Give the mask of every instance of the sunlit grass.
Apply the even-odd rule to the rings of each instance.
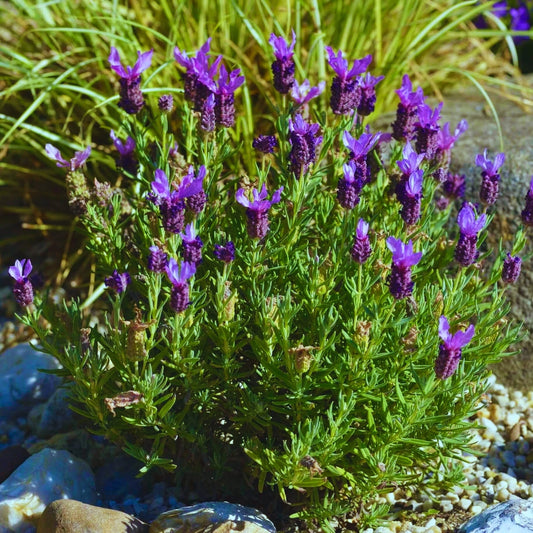
[[[72,223],[63,189],[63,174],[45,157],[43,146],[49,141],[70,154],[92,142],[91,170],[95,176],[111,175],[114,166],[109,147],[109,129],[120,129],[121,115],[116,106],[117,80],[106,62],[111,44],[119,48],[126,62],[134,63],[137,50],[155,49],[153,65],[143,82],[147,95],[154,98],[166,91],[181,91],[181,80],[171,52],[176,45],[183,50],[195,50],[211,36],[213,53],[222,53],[229,66],[242,68],[247,80],[238,97],[239,116],[233,133],[243,142],[241,153],[233,165],[244,173],[254,173],[255,162],[250,143],[259,125],[268,125],[275,96],[271,84],[270,64],[272,59],[268,38],[271,32],[288,36],[292,27],[298,35],[296,48],[297,78],[315,84],[331,75],[322,50],[326,44],[343,51],[350,60],[372,53],[374,58],[369,70],[375,75],[386,75],[379,87],[375,117],[396,107],[397,98],[393,90],[399,87],[402,74],[407,73],[430,94],[439,96],[456,83],[473,83],[481,89],[497,76],[500,90],[516,89],[516,67],[493,50],[505,50],[511,60],[517,61],[511,35],[497,18],[488,30],[477,30],[471,21],[491,4],[478,5],[477,1],[377,0],[370,2],[363,0],[328,2],[321,0],[228,0],[187,2],[179,0],[162,0],[158,2],[105,0],[56,0],[41,2],[34,0],[15,0],[0,2],[0,167],[0,249],[7,262],[27,248],[29,241],[45,239],[62,250]],[[323,94],[320,106],[326,108],[329,94]]]

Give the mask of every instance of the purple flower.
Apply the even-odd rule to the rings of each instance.
[[[324,91],[325,87],[325,82],[321,82],[315,87],[311,87],[310,83],[306,78],[301,85],[295,80],[292,88],[290,92],[293,100],[299,107],[306,104],[312,99],[318,96]]]
[[[458,138],[468,129],[468,122],[464,119],[458,123],[453,136],[450,132],[450,126],[449,122],[445,123],[443,127],[438,131],[437,142],[439,152],[445,152],[450,151],[453,147]]]
[[[439,320],[439,336],[443,342],[439,346],[439,353],[435,362],[434,370],[438,379],[446,379],[452,375],[457,369],[462,353],[462,348],[470,342],[475,332],[474,325],[470,325],[465,331],[460,330],[452,335],[449,330],[449,322],[445,316],[441,316]]]
[[[522,259],[518,256],[512,256],[508,252],[503,264],[501,278],[503,282],[508,283],[515,283],[520,275],[521,269]]]
[[[20,260],[16,260],[14,265],[10,266],[8,270],[9,275],[15,280],[13,288],[13,292],[15,300],[20,307],[28,307],[33,301],[33,287],[29,277],[32,270],[32,262],[28,259],[24,259]]]
[[[487,149],[485,149],[483,155],[479,154],[476,156],[475,161],[476,165],[482,169],[482,180],[480,190],[480,198],[483,203],[487,205],[492,205],[496,202],[499,192],[499,185],[500,175],[498,171],[505,161],[505,154],[501,153],[497,154],[493,162],[487,158]]]
[[[362,116],[368,116],[375,110],[376,94],[375,85],[385,78],[382,76],[375,77],[368,73],[367,73],[359,79],[359,85],[361,89],[361,97],[359,105],[357,107],[358,114]]]
[[[170,94],[165,94],[158,98],[158,107],[161,112],[165,113],[169,113],[172,111],[174,103],[173,102],[173,96]]]
[[[254,148],[260,152],[267,154],[269,153],[273,153],[275,148],[279,145],[275,135],[261,135],[255,138],[252,144],[253,148]]]
[[[170,306],[176,313],[180,313],[186,310],[190,303],[189,288],[187,281],[190,278],[196,273],[196,267],[194,263],[183,262],[180,268],[174,258],[170,258],[166,267],[166,272],[169,279],[173,286],[171,292]]]
[[[133,68],[128,65],[125,69],[122,64],[118,50],[112,46],[108,60],[111,67],[120,77],[120,98],[118,106],[122,108],[129,114],[135,114],[139,112],[144,105],[144,98],[140,89],[140,76],[151,64],[153,54],[153,50],[142,53],[138,51],[138,59]]]
[[[478,232],[482,230],[486,223],[486,215],[483,214],[476,218],[476,214],[473,206],[469,203],[465,203],[458,215],[457,220],[460,230],[460,236],[455,251],[455,258],[462,266],[468,266],[475,262],[479,254],[477,248]]]
[[[396,161],[398,166],[406,178],[419,169],[421,163],[425,157],[425,153],[418,154],[411,146],[410,142],[406,142],[402,152],[403,158],[404,159]]]
[[[104,280],[105,286],[114,290],[118,293],[124,292],[127,286],[131,282],[131,278],[128,272],[120,273],[115,269],[110,277],[106,277]]]
[[[183,258],[184,262],[196,264],[196,266],[201,262],[203,242],[197,234],[193,224],[188,224],[185,229],[185,233],[180,233],[182,240],[182,244]]]
[[[422,256],[422,252],[414,252],[413,249],[412,239],[406,244],[399,239],[390,236],[386,241],[387,247],[392,251],[392,261],[391,272],[388,278],[389,290],[395,299],[402,299],[411,295],[414,284],[411,280],[411,268],[419,262]]]
[[[136,147],[136,141],[131,137],[129,135],[125,142],[118,138],[114,131],[110,130],[110,136],[114,145],[120,155],[116,161],[117,168],[121,169],[133,175],[136,175],[138,168],[138,163],[134,156],[134,154]]]
[[[400,212],[401,217],[407,225],[413,225],[420,219],[421,213],[422,184],[423,182],[423,170],[419,169],[411,174],[406,181],[403,195],[399,199],[402,205]]]
[[[465,191],[465,175],[454,174],[448,173],[446,179],[442,183],[442,188],[445,195],[449,198],[454,199],[464,197]]]
[[[280,36],[279,37],[272,33],[269,39],[269,43],[273,48],[275,59],[271,66],[274,80],[274,88],[281,94],[287,94],[293,86],[295,79],[294,80],[295,64],[293,58],[296,35],[292,29],[292,41],[290,45],[286,42],[284,38]]]
[[[235,246],[232,241],[228,241],[226,244],[222,245],[216,244],[214,248],[214,255],[217,259],[229,264],[231,262],[235,259]]]
[[[412,82],[406,73],[402,79],[402,87],[396,91],[400,99],[397,109],[396,119],[392,126],[393,132],[392,136],[397,140],[402,141],[408,141],[414,138],[415,125],[418,120],[418,107],[424,103],[424,96],[422,88],[418,87],[416,91],[412,91]]]
[[[210,132],[214,131],[216,123],[215,105],[215,97],[214,92],[207,97],[203,103],[201,111],[201,115],[200,124],[201,129],[206,132]]]
[[[215,111],[216,123],[225,127],[232,127],[235,122],[234,91],[244,83],[245,77],[240,75],[240,69],[235,69],[229,75],[223,63],[220,67],[219,76],[215,93]]]
[[[351,250],[351,255],[353,260],[361,264],[365,263],[371,255],[372,250],[368,236],[369,225],[362,217],[358,222],[353,246]]]
[[[267,191],[266,186],[264,183],[260,192],[255,189],[252,190],[253,202],[246,197],[241,187],[236,193],[236,198],[237,202],[246,207],[247,223],[247,231],[250,238],[256,238],[261,239],[265,237],[268,231],[269,222],[268,219],[268,211],[272,205],[279,202],[281,197],[282,187],[275,191],[272,196],[272,200],[267,200]]]
[[[291,144],[291,150],[289,154],[289,166],[291,171],[299,178],[306,173],[310,165],[315,162],[317,148],[322,141],[323,137],[317,135],[319,131],[319,125],[306,122],[300,114],[294,116],[294,120],[289,119],[289,141]]]
[[[521,217],[524,225],[529,226],[533,226],[533,176],[530,181],[530,186],[527,193],[525,197],[525,206],[521,213]]]
[[[511,30],[518,31],[527,31],[531,28],[529,11],[527,5],[521,2],[517,8],[512,8],[508,11],[511,17],[511,25],[510,23]],[[530,38],[527,36],[513,36],[513,41],[517,43],[524,42]]]
[[[375,146],[379,142],[383,135],[379,132],[375,134],[371,134],[368,132],[362,133],[358,139],[353,138],[349,132],[345,131],[343,135],[343,143],[350,151],[350,157],[357,167],[356,175],[361,177],[363,181],[363,185],[370,180],[370,171],[368,163],[368,154]]]
[[[148,269],[154,272],[164,272],[166,269],[167,261],[168,257],[166,253],[157,246],[154,245],[149,248],[150,252],[148,259]]]
[[[331,88],[330,107],[335,114],[342,115],[350,114],[360,105],[362,90],[357,81],[356,77],[366,71],[372,60],[372,56],[368,55],[359,60],[355,60],[351,69],[348,70],[348,64],[347,60],[343,58],[340,49],[336,55],[331,47],[327,46],[325,48],[329,58],[328,61],[331,68],[335,71],[336,75],[333,80]]]
[[[45,151],[48,157],[56,161],[56,166],[68,169],[68,171],[73,172],[77,170],[83,166],[89,156],[91,152],[91,147],[89,146],[83,151],[79,151],[75,152],[74,157],[70,161],[66,161],[62,156],[60,152],[57,148],[50,144],[45,144]]]
[[[438,148],[438,143],[439,127],[438,122],[440,119],[440,112],[444,103],[440,102],[434,110],[429,106],[425,104],[418,105],[418,121],[415,125],[416,137],[416,150],[420,153],[425,153],[428,160],[431,160],[437,152]]]
[[[507,4],[507,0],[502,0],[504,1],[499,1],[494,3],[491,11],[496,17],[501,18],[506,16],[508,7]]]
[[[339,179],[337,191],[337,198],[341,206],[346,209],[352,209],[359,203],[360,199],[359,195],[363,187],[366,176],[366,172],[362,171],[361,166],[352,161],[343,165],[344,177]]]
[[[197,173],[195,175],[193,166],[191,165],[188,170],[188,174],[183,179],[178,190],[178,194],[185,195],[186,199],[185,201],[188,210],[197,215],[204,209],[208,197],[203,189],[203,181],[207,172],[205,165],[200,166]]]

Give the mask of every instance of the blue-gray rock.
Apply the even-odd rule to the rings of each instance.
[[[7,528],[16,533],[26,531],[40,516],[48,504],[56,500],[69,498],[90,504],[95,503],[97,498],[94,476],[88,465],[68,452],[60,450],[45,449],[29,458],[10,475],[0,486],[0,532],[2,527]]]
[[[229,533],[233,531],[244,533],[276,533],[275,526],[266,516],[256,509],[226,502],[207,502],[168,511],[158,516],[151,524],[149,533],[185,533],[220,532]]]
[[[69,408],[70,396],[70,387],[66,386],[62,386],[57,389],[45,404],[38,422],[35,428],[36,435],[40,438],[48,438],[54,435],[76,429],[79,425],[79,416]]]
[[[48,399],[56,389],[60,382],[60,377],[44,373],[38,369],[50,370],[59,368],[59,363],[51,356],[37,352],[26,342],[5,351],[0,357],[0,420],[12,419],[28,413],[33,406]]]
[[[22,463],[28,459],[30,455],[24,447],[19,445],[15,445],[4,448],[0,451],[0,483],[6,480]]]
[[[100,467],[95,473],[95,477],[97,489],[102,498],[114,501],[118,501],[123,499],[127,496],[140,497],[147,488],[146,475],[141,478],[136,477],[142,464],[131,457],[125,455],[121,455],[111,459]]]
[[[531,533],[533,530],[533,500],[513,499],[488,508],[468,521],[459,528],[459,533]]]

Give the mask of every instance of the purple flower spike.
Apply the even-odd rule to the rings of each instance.
[[[192,263],[197,266],[201,261],[202,257],[202,252],[203,242],[197,234],[193,224],[188,224],[185,229],[185,233],[180,233],[182,240],[183,260],[188,263]]]
[[[353,78],[365,72],[372,61],[372,55],[368,55],[363,58],[358,60],[354,60],[351,70],[348,70],[348,61],[342,57],[343,55],[340,49],[336,55],[332,48],[326,45],[325,49],[328,55],[328,62],[332,69],[334,70],[338,77],[344,80]]]
[[[120,273],[115,269],[113,273],[110,277],[106,277],[104,280],[106,287],[113,289],[115,292],[120,293],[124,292],[127,286],[131,281],[130,275],[128,272]]]
[[[464,197],[465,191],[465,180],[466,178],[464,174],[461,175],[457,174],[452,174],[448,172],[447,176],[442,184],[443,191],[445,195],[449,198],[454,199]]]
[[[505,153],[500,153],[495,156],[494,162],[487,158],[487,149],[484,149],[483,154],[476,155],[475,161],[476,165],[480,167],[484,173],[491,177],[497,175],[499,170],[505,161]]]
[[[424,153],[419,154],[414,150],[409,142],[406,142],[402,152],[403,159],[396,162],[398,166],[406,178],[414,172],[418,170],[421,163],[425,157]]]
[[[180,268],[174,258],[170,258],[167,265],[166,270],[167,275],[173,286],[171,292],[170,306],[176,313],[180,313],[186,310],[190,303],[189,288],[187,281],[190,278],[196,273],[196,267],[194,263],[183,262]]]
[[[318,96],[324,91],[325,87],[325,82],[321,82],[315,87],[311,87],[309,80],[305,79],[301,85],[295,80],[292,88],[290,92],[293,100],[299,107],[306,104],[312,99]]]
[[[232,241],[228,241],[225,245],[220,245],[216,244],[214,248],[214,256],[219,260],[225,263],[229,263],[235,260],[235,246]]]
[[[138,163],[134,156],[134,154],[136,147],[136,141],[131,137],[129,135],[125,142],[118,138],[114,131],[111,129],[110,136],[120,156],[116,159],[117,168],[121,169],[133,175],[136,175],[138,168]]]
[[[410,175],[405,184],[404,194],[399,199],[402,204],[402,209],[399,211],[402,218],[407,225],[414,225],[420,219],[421,213],[422,184],[423,182],[423,170],[419,169]]]
[[[480,200],[486,205],[492,205],[496,202],[499,192],[499,187],[500,175],[498,172],[505,160],[505,154],[501,153],[497,154],[493,162],[487,158],[487,151],[485,148],[483,155],[478,154],[475,159],[476,165],[482,169],[482,180],[480,188]]]
[[[16,303],[22,307],[28,307],[33,301],[34,296],[33,293],[33,287],[29,277],[32,270],[32,262],[28,259],[24,259],[20,260],[16,260],[14,265],[10,266],[8,270],[9,275],[15,280],[13,288],[13,293]]]
[[[427,158],[430,160],[436,155],[438,148],[438,137],[439,127],[438,122],[440,119],[440,112],[444,103],[441,102],[434,110],[429,106],[425,104],[421,104],[418,108],[418,121],[415,125],[416,137],[416,150],[420,153],[425,153]]]
[[[512,30],[517,31],[527,31],[531,29],[531,25],[529,12],[528,7],[524,2],[520,2],[517,8],[512,8],[508,11],[511,17],[511,22],[510,26]],[[517,43],[524,42],[530,38],[527,36],[513,36],[513,41]]]
[[[216,115],[215,111],[216,103],[214,92],[207,97],[203,103],[201,111],[201,115],[200,124],[201,129],[206,132],[210,132],[214,131],[216,123]]]
[[[323,137],[318,135],[319,129],[319,124],[310,124],[304,120],[302,116],[299,114],[294,117],[295,120],[289,119],[289,141],[292,147],[289,156],[289,166],[291,171],[299,178],[308,171],[310,165],[315,162],[317,154],[317,147],[321,144]]]
[[[462,348],[468,344],[474,336],[475,330],[474,325],[470,325],[465,331],[460,330],[452,335],[449,330],[449,322],[445,316],[441,316],[439,320],[439,336],[443,342],[439,346],[439,353],[436,360],[434,369],[437,378],[444,380],[454,374],[459,364],[462,354]]]
[[[382,76],[374,77],[369,73],[367,73],[359,79],[359,85],[361,88],[361,98],[357,110],[358,114],[362,116],[368,116],[375,110],[376,94],[375,85],[385,78]]]
[[[339,179],[337,191],[337,198],[341,206],[346,209],[353,209],[360,201],[359,195],[363,187],[366,174],[360,165],[356,164],[353,160],[348,163],[343,165],[344,177]]]
[[[245,77],[240,75],[240,69],[237,69],[228,74],[226,67],[222,64],[220,67],[219,77],[215,94],[215,111],[216,123],[225,127],[232,127],[235,122],[234,91],[244,83]]]
[[[387,246],[392,252],[392,261],[391,272],[388,278],[389,290],[395,299],[402,299],[411,296],[414,284],[411,279],[411,268],[419,262],[422,256],[422,252],[413,252],[413,245],[411,239],[406,245],[399,239],[390,236],[386,241]]]
[[[253,148],[265,154],[273,153],[275,148],[278,147],[278,141],[274,135],[261,135],[254,139],[252,143]]]
[[[350,158],[359,161],[363,160],[374,147],[381,137],[381,133],[379,132],[375,134],[366,133],[362,133],[360,137],[356,139],[346,130],[343,135],[343,145],[350,150]]]
[[[521,213],[522,222],[527,226],[533,226],[533,176],[530,181],[530,186],[527,193],[525,197],[525,206]]]
[[[77,170],[83,166],[88,158],[91,152],[91,147],[89,146],[84,150],[75,152],[74,157],[70,161],[66,161],[62,156],[60,152],[57,148],[50,144],[45,144],[45,151],[49,158],[56,161],[56,166],[68,169],[68,171],[73,172]]]
[[[396,119],[392,126],[393,132],[392,136],[397,140],[402,141],[408,141],[414,139],[415,125],[418,120],[418,107],[424,103],[424,96],[422,88],[418,87],[416,91],[412,91],[412,82],[406,73],[402,79],[402,87],[396,91],[400,99],[397,109]]]
[[[144,107],[144,98],[140,88],[140,76],[151,64],[153,54],[153,50],[142,53],[138,51],[138,59],[133,68],[128,65],[125,69],[122,64],[118,51],[115,47],[111,47],[111,51],[108,60],[111,67],[120,77],[120,97],[118,106],[125,110],[128,114],[136,114]]]
[[[351,250],[351,255],[353,260],[361,264],[365,263],[371,255],[372,250],[368,236],[369,225],[362,217],[358,222],[353,246]]]
[[[445,151],[450,151],[453,147],[458,138],[468,129],[468,125],[467,121],[463,118],[458,124],[453,135],[450,132],[450,127],[449,122],[445,123],[443,127],[439,130],[437,139],[438,145],[438,150],[442,152]]]
[[[189,166],[188,174],[183,179],[177,193],[179,198],[186,198],[185,202],[188,210],[197,215],[203,210],[207,201],[207,196],[203,188],[203,181],[207,173],[206,167],[202,164],[199,168],[197,173],[195,175],[193,166]]]
[[[166,113],[170,113],[173,109],[174,105],[173,96],[170,94],[164,94],[158,98],[158,107],[161,112]]]
[[[250,238],[256,238],[261,239],[265,237],[268,231],[269,226],[268,215],[268,211],[272,205],[279,202],[281,197],[281,193],[284,187],[279,188],[272,196],[272,201],[267,200],[267,191],[264,183],[260,193],[254,187],[252,194],[254,199],[251,201],[245,196],[244,189],[240,188],[236,193],[236,198],[237,202],[246,207],[247,223],[247,231]]]
[[[149,248],[150,252],[148,259],[148,269],[154,272],[165,272],[168,258],[167,254],[157,246],[154,245]]]
[[[518,256],[512,256],[508,252],[503,264],[501,278],[503,282],[510,284],[516,282],[520,274],[521,270],[522,259]]]
[[[482,230],[486,223],[486,215],[482,214],[477,219],[474,207],[469,203],[465,203],[458,215],[457,220],[460,230],[460,234],[454,255],[455,259],[462,265],[466,267],[474,263],[479,254],[477,248],[478,232]]]
[[[274,80],[274,88],[281,94],[287,94],[291,89],[294,83],[295,64],[293,58],[294,48],[296,40],[296,34],[292,29],[292,41],[289,46],[284,38],[280,36],[279,37],[272,33],[269,39],[269,42],[273,48],[275,59],[271,66]]]

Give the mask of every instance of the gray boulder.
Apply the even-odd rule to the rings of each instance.
[[[458,533],[530,533],[533,529],[533,500],[513,499],[488,508],[468,521],[460,527]]]

